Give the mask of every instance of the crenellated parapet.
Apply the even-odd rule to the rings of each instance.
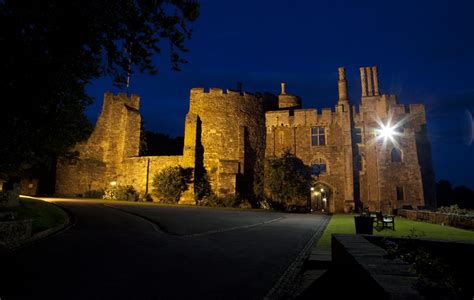
[[[307,126],[311,126],[328,125],[334,122],[338,115],[330,108],[324,108],[320,110],[316,109],[297,109],[293,111],[287,110],[269,111],[265,113],[266,125],[267,129],[274,127],[279,127],[284,126],[288,127]]]

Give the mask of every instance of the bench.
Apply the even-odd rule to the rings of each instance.
[[[393,230],[395,230],[395,223],[394,216],[390,215],[385,215],[381,212],[377,212],[376,211],[375,216],[376,227],[381,228],[382,231],[385,228],[390,228]]]

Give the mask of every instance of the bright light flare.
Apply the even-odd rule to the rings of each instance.
[[[389,125],[385,126],[386,125],[381,124],[381,129],[378,130],[379,134],[380,137],[385,139],[390,138],[391,140],[395,134],[395,127],[393,127]]]
[[[382,139],[385,145],[387,141],[389,141],[398,146],[398,143],[394,136],[402,136],[402,134],[397,128],[401,126],[403,123],[402,121],[397,123],[393,125],[391,123],[391,119],[390,117],[386,124],[379,120],[378,122],[379,128],[375,129],[376,135],[376,139]]]

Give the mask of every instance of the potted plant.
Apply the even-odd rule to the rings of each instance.
[[[356,234],[373,234],[373,229],[374,217],[371,216],[369,210],[366,208],[364,208],[361,214],[357,216],[354,216],[355,224]]]

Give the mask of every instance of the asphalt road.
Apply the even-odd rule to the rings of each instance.
[[[67,201],[62,200],[55,202],[75,215],[75,225],[66,231],[9,254],[0,257],[1,265],[0,298],[4,300],[13,299],[171,299],[262,299],[273,287],[318,230],[326,224],[328,216],[311,214],[286,214],[274,212],[148,205],[79,200]]]

